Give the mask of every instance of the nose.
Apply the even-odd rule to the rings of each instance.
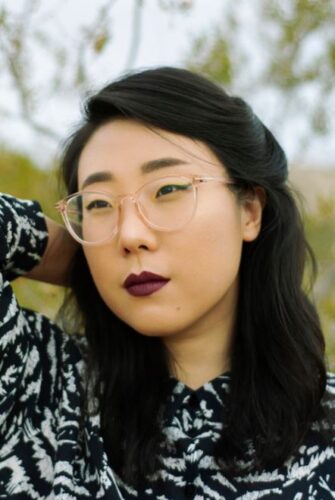
[[[135,199],[130,196],[124,198],[121,201],[118,208],[118,225],[117,232],[118,244],[122,252],[137,252],[142,249],[154,250],[157,246],[157,239],[154,231],[143,219],[137,207]]]

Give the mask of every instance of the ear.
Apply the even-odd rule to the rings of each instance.
[[[244,241],[252,241],[256,239],[259,234],[261,228],[262,216],[263,209],[266,203],[266,193],[263,187],[256,186],[253,190],[248,192],[245,198],[241,201],[242,207],[242,236]]]

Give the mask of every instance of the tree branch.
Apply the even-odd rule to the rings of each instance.
[[[48,127],[37,122],[28,114],[23,113],[25,112],[18,113],[14,113],[4,109],[0,109],[0,116],[13,120],[17,120],[19,119],[23,121],[31,127],[37,132],[43,135],[56,142],[59,142],[60,136],[52,129]]]
[[[135,63],[138,53],[140,44],[142,21],[142,15],[144,0],[135,0],[133,15],[132,31],[132,37],[129,51],[125,66],[126,70],[132,69]]]

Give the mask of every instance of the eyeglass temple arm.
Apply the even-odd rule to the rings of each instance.
[[[193,179],[198,183],[212,181],[220,181],[225,183],[226,184],[237,184],[233,181],[231,181],[219,176],[215,177],[205,176],[207,177],[201,176],[198,177],[194,177]]]
[[[55,208],[57,211],[62,213],[65,209],[65,205],[66,206],[65,200],[61,200],[59,201],[55,204]]]

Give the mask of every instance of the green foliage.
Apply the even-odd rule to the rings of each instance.
[[[55,319],[57,313],[62,303],[65,291],[66,290],[60,287],[23,278],[19,278],[12,283],[12,285],[19,303],[26,308],[37,311],[52,319]]]
[[[335,9],[333,0],[325,0],[318,2],[311,0],[295,0],[287,4],[277,1],[270,3],[266,0],[262,0],[264,22],[269,23],[276,26],[276,36],[272,37],[272,50],[275,55],[267,71],[267,77],[274,83],[287,90],[308,83],[318,81],[333,68],[333,56],[334,34],[327,36],[327,31],[334,32]],[[307,45],[314,37],[325,40],[317,54],[310,53],[308,58],[303,57]]]
[[[106,46],[109,41],[109,36],[107,32],[106,31],[97,35],[93,43],[93,48],[95,52],[99,54],[100,53],[104,50]]]
[[[188,66],[190,70],[198,72],[208,76],[228,86],[230,85],[233,79],[233,69],[231,53],[231,48],[228,39],[223,37],[221,33],[217,32],[216,36],[210,39],[204,36],[199,36],[194,42],[190,58],[190,62]]]
[[[222,16],[213,28],[196,36],[186,61],[187,67],[209,76],[212,79],[251,100],[259,93],[270,91],[284,104],[281,119],[283,128],[285,120],[290,121],[295,116],[295,112],[304,117],[306,129],[321,136],[330,133],[333,122],[333,116],[329,111],[333,103],[335,74],[335,1],[325,0],[318,2],[314,0],[271,1],[265,0],[254,0],[251,16],[243,16],[238,2],[228,0],[224,3]]]
[[[328,57],[330,64],[331,70],[334,74],[335,72],[335,40],[331,42],[330,43],[328,47]]]
[[[318,265],[318,278],[315,285],[314,293],[315,301],[319,311],[322,325],[325,333],[327,344],[327,351],[331,368],[335,370],[335,226],[334,222],[335,218],[335,198],[319,197],[316,212],[305,215],[305,228],[308,240],[316,256]]]
[[[2,148],[0,151],[0,192],[7,193],[25,199],[30,199],[39,201],[45,214],[54,219],[60,220],[54,208],[54,204],[59,198],[56,179],[56,171],[42,171],[38,169],[31,160],[22,154],[11,152]],[[13,287],[20,303],[25,307],[37,310],[53,319],[62,301],[64,290],[60,287],[21,278],[13,282]]]
[[[58,182],[57,180],[56,169],[45,171],[40,170],[32,161],[23,154],[12,152],[3,148],[0,151],[0,192],[5,192],[23,198],[37,200],[40,202],[44,212],[49,216],[53,218],[58,218],[57,214],[54,208],[54,205],[60,196],[57,188]]]

